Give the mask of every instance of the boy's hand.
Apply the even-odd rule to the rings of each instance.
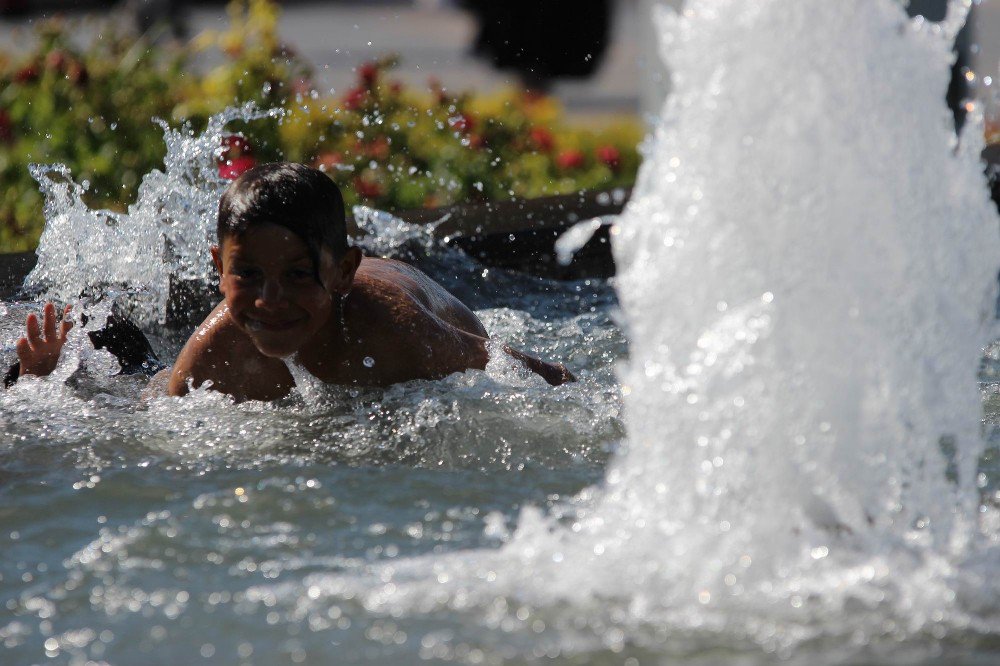
[[[516,360],[522,363],[526,368],[539,375],[551,386],[557,386],[569,382],[575,382],[576,378],[563,364],[546,362],[503,344],[502,350]]]
[[[16,344],[16,350],[20,363],[20,375],[30,374],[38,376],[46,376],[55,369],[62,349],[67,339],[67,335],[73,324],[68,318],[71,306],[67,306],[63,312],[63,317],[57,331],[56,311],[53,303],[47,303],[44,308],[42,325],[40,327],[37,315],[29,314],[26,320],[26,336],[19,339]]]

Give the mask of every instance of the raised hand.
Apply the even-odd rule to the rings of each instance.
[[[20,375],[30,374],[38,376],[46,376],[55,369],[62,349],[67,339],[67,335],[73,324],[68,318],[72,306],[64,308],[62,322],[57,325],[55,305],[47,302],[43,310],[43,318],[41,326],[37,314],[29,314],[26,320],[26,336],[19,339],[16,344],[16,350],[20,363]]]

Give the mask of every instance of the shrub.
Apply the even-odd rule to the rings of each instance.
[[[636,146],[642,134],[638,123],[629,119],[598,130],[568,126],[556,100],[509,90],[489,95],[453,94],[433,80],[424,91],[409,89],[391,78],[394,57],[359,65],[356,85],[341,96],[320,95],[313,84],[311,66],[277,38],[278,7],[268,0],[235,0],[229,4],[230,27],[225,31],[203,33],[186,45],[156,43],[106,24],[95,32],[100,36],[81,48],[73,42],[78,25],[60,20],[42,22],[36,29],[34,41],[24,56],[0,55],[0,252],[34,248],[43,224],[40,195],[26,168],[30,162],[64,162],[80,181],[89,181],[88,204],[122,210],[133,200],[143,174],[163,164],[162,130],[150,120],[158,117],[199,130],[209,116],[228,106],[253,101],[263,108],[283,107],[283,119],[233,127],[258,160],[288,159],[312,164],[325,171],[343,187],[347,206],[360,202],[391,210],[564,193],[631,184],[639,162]]]

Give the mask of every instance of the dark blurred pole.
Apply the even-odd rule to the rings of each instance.
[[[187,32],[181,6],[183,0],[133,0],[137,28],[141,33],[146,33],[156,28],[164,27],[168,29],[170,34],[176,38],[183,38]]]
[[[954,49],[957,55],[956,61],[953,66],[951,79],[946,96],[946,100],[954,115],[956,130],[960,130],[964,123],[966,114],[965,103],[974,92],[965,76],[971,69],[971,50],[974,39],[973,30],[974,7],[969,16],[967,22],[957,37]],[[910,0],[906,10],[912,16],[922,16],[929,21],[940,22],[946,17],[948,0]]]
[[[597,69],[608,43],[612,0],[463,0],[462,5],[471,10],[478,19],[479,29],[474,46],[474,53],[489,60],[496,68],[516,70],[527,88],[543,91],[549,88],[554,79],[588,77]]]

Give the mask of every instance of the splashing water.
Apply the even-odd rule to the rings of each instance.
[[[162,120],[165,146],[164,171],[154,170],[144,177],[135,203],[124,214],[90,209],[82,199],[87,184],[76,184],[65,165],[33,165],[30,170],[44,194],[46,225],[37,250],[38,262],[25,281],[26,290],[44,293],[47,298],[72,301],[83,295],[118,293],[143,294],[133,314],[142,321],[163,321],[171,278],[182,280],[207,280],[212,272],[209,249],[213,242],[219,197],[228,182],[219,176],[214,160],[229,123],[238,120],[247,121],[280,115],[278,110],[261,111],[250,103],[240,108],[231,108],[211,117],[201,134],[171,129]]]
[[[785,655],[806,644],[826,648],[831,658],[912,648],[920,655],[945,636],[958,643],[1000,633],[1000,552],[996,509],[979,503],[982,399],[974,378],[993,326],[1000,225],[979,162],[981,127],[975,120],[956,138],[945,101],[954,35],[965,20],[968,3],[953,2],[944,24],[911,21],[891,0],[713,1],[691,1],[683,12],[658,15],[665,58],[676,74],[633,199],[612,232],[631,361],[621,371],[629,437],[601,487],[586,491],[556,517],[526,510],[504,549],[398,562],[374,570],[374,578],[316,575],[309,580],[334,596],[358,595],[367,606],[392,614],[445,608],[478,610],[487,625],[544,634],[531,643],[550,654],[642,646],[670,654],[749,644]]]
[[[998,618],[997,590],[976,591],[979,558],[1000,564],[991,534],[979,534],[977,465],[982,453],[981,400],[975,378],[982,348],[992,338],[1000,226],[982,176],[980,126],[975,123],[956,141],[945,99],[953,40],[968,6],[952,2],[948,21],[938,27],[909,21],[897,2],[692,2],[682,16],[662,16],[665,54],[678,72],[634,200],[620,223],[615,248],[632,361],[623,375],[629,430],[629,452],[612,467],[599,507],[588,516],[589,539],[607,540],[611,559],[639,576],[648,557],[657,562],[650,592],[637,590],[644,604],[724,612],[785,603],[793,620],[834,613],[843,626],[823,627],[837,634],[852,624],[843,617],[858,600],[877,607],[881,618],[898,614],[903,636],[978,621],[996,631]],[[978,601],[992,598],[988,611],[977,617]]]
[[[27,381],[1,396],[0,422],[20,448],[0,441],[0,470],[12,477],[5,520],[11,555],[0,562],[0,584],[19,620],[0,622],[0,639],[26,661],[50,653],[134,663],[152,650],[179,664],[206,655],[276,662],[383,659],[518,663],[556,655],[571,663],[764,662],[929,661],[948,651],[988,661],[996,655],[1000,615],[1000,514],[982,486],[1000,481],[984,464],[976,370],[993,330],[999,223],[981,173],[978,118],[957,138],[944,102],[953,40],[968,4],[955,1],[944,24],[910,21],[893,0],[691,0],[683,13],[657,16],[674,82],[631,203],[612,231],[618,290],[631,356],[619,370],[628,434],[601,483],[560,502],[603,458],[599,447],[617,437],[618,399],[608,366],[622,351],[606,296],[483,270],[466,257],[442,251],[429,234],[377,211],[356,209],[369,252],[403,252],[477,309],[491,332],[533,340],[536,351],[583,367],[580,383],[557,390],[527,384],[503,367],[369,393],[320,386],[301,375],[301,392],[280,405],[239,404],[205,391],[135,407],[104,382],[81,398],[58,382]],[[41,177],[52,214],[32,283],[76,294],[109,284],[159,295],[170,275],[205,276],[210,219],[222,184],[191,162],[219,144],[167,134],[179,157],[124,217],[87,211],[57,169]],[[115,247],[113,270],[74,248],[94,235],[94,249]],[[79,496],[59,487],[67,469],[84,470]],[[50,492],[40,494],[30,470],[54,468]],[[82,520],[29,519],[43,499],[47,508]],[[561,245],[567,255],[596,224],[581,227]],[[44,550],[49,571],[20,567]],[[82,522],[95,516],[109,524],[95,536]],[[104,362],[79,348],[71,364]],[[50,550],[46,535],[60,530],[70,535]]]

